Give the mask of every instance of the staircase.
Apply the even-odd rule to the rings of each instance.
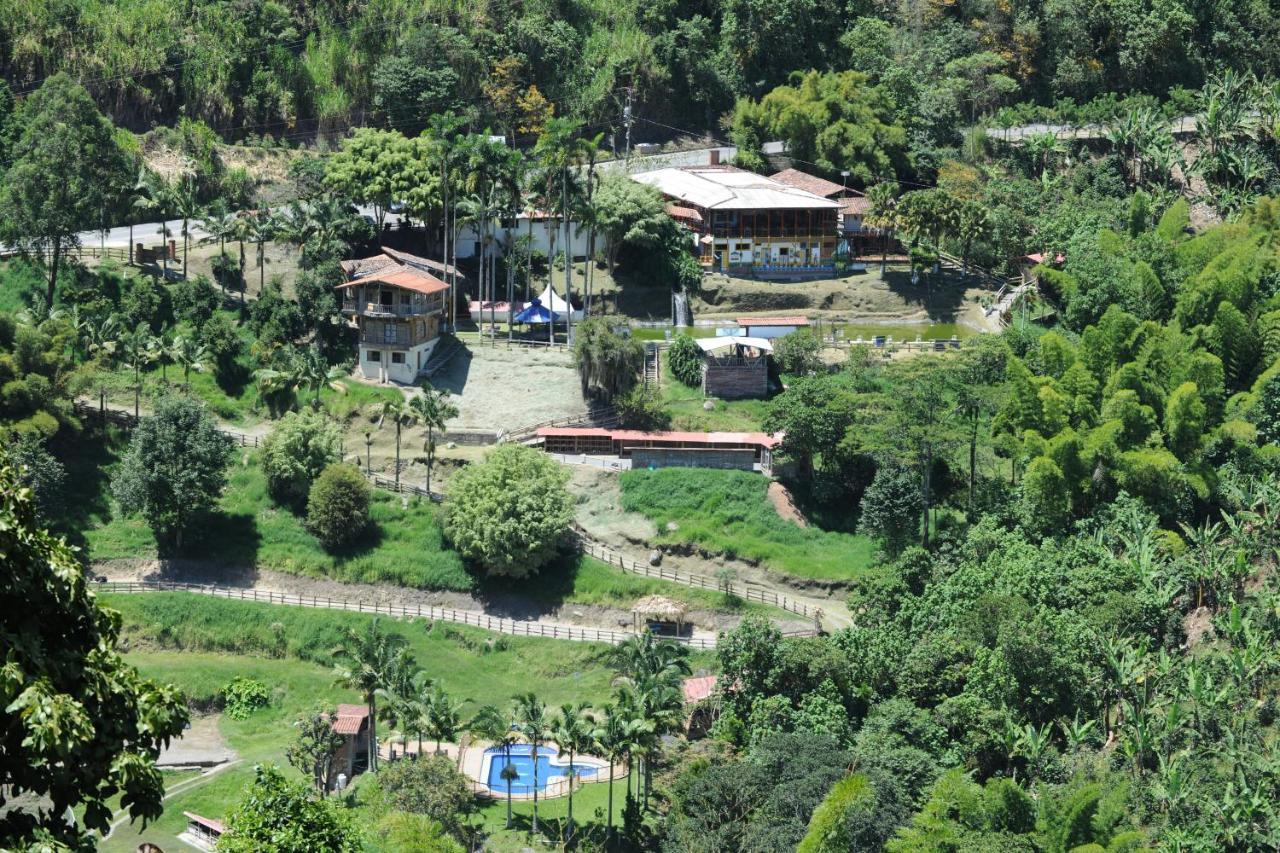
[[[430,357],[420,372],[420,376],[430,379],[448,364],[456,354],[462,350],[462,346],[458,339],[451,334],[446,333],[441,336],[439,341],[433,349]]]
[[[660,366],[660,350],[656,342],[647,342],[645,346],[643,376],[644,386],[647,388],[652,387],[656,389],[660,382],[661,371]]]

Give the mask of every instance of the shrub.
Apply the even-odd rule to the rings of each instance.
[[[620,426],[627,429],[654,430],[666,429],[670,427],[670,416],[664,409],[659,395],[652,386],[637,385],[625,394],[615,398],[614,403]]]
[[[700,348],[691,336],[682,334],[676,337],[667,351],[667,357],[673,376],[684,385],[691,387],[700,387],[702,379],[702,357]]]
[[[889,554],[897,555],[919,535],[923,505],[918,476],[904,466],[889,464],[880,467],[862,499],[859,532],[880,540]]]
[[[198,275],[193,278],[185,280],[173,286],[171,293],[173,308],[178,317],[189,322],[198,332],[213,317],[221,301],[209,278],[203,275]]]
[[[271,495],[279,502],[298,505],[305,499],[316,477],[330,464],[338,460],[342,433],[336,423],[315,412],[288,413],[263,443],[262,465]]]
[[[524,578],[555,557],[562,543],[572,516],[573,501],[565,487],[570,476],[565,469],[540,451],[519,445],[502,445],[481,463],[464,468],[453,480],[450,503],[445,526],[446,534],[464,558],[485,568],[489,574]]]
[[[797,376],[804,376],[819,372],[824,367],[820,357],[821,341],[808,329],[797,331],[782,337],[774,342],[774,357],[782,373]]]
[[[254,711],[268,706],[270,701],[269,689],[263,682],[245,677],[236,677],[223,688],[224,712],[230,719],[241,720],[247,719]]]
[[[382,768],[379,774],[379,783],[391,806],[396,810],[430,817],[452,832],[458,832],[461,819],[474,810],[474,801],[467,780],[446,756],[434,755],[429,757],[394,762]]]
[[[344,464],[333,464],[326,467],[309,491],[306,528],[328,549],[340,548],[358,539],[368,527],[370,518],[370,489],[363,476],[354,467]]]

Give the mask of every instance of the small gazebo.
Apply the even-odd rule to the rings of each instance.
[[[687,609],[684,604],[661,595],[649,595],[636,601],[631,610],[633,618],[633,628],[638,633],[647,628],[647,623],[651,620],[675,624],[677,637],[681,634],[685,615]]]

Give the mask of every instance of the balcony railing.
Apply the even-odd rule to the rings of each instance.
[[[435,301],[430,302],[390,305],[374,302],[357,302],[353,300],[344,300],[342,304],[342,311],[373,317],[406,317],[433,313],[442,309],[442,303]]]

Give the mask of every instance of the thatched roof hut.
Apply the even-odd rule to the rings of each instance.
[[[638,632],[649,619],[664,622],[675,622],[679,635],[687,608],[684,603],[659,595],[650,595],[637,600],[631,610],[633,617],[633,625]]]

